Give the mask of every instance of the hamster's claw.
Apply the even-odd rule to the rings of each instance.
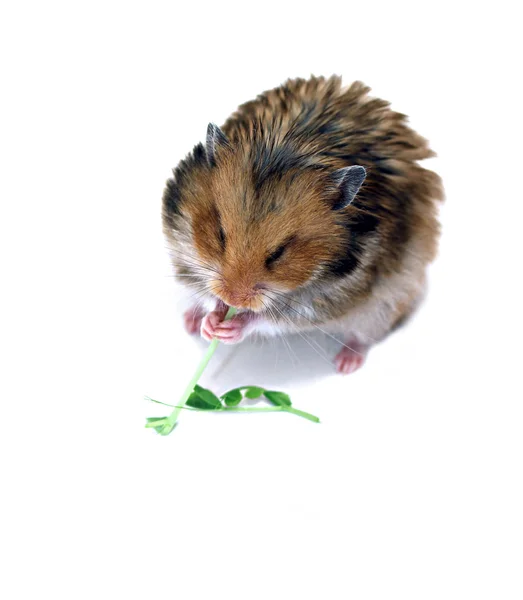
[[[344,346],[336,356],[334,361],[337,372],[344,375],[349,374],[354,372],[362,366],[366,357],[367,347],[360,344],[352,340],[348,342],[347,346]]]
[[[200,331],[201,326],[204,315],[205,314],[202,309],[196,306],[193,306],[185,312],[183,316],[184,320],[184,325],[186,330],[190,335],[194,335]]]
[[[224,316],[223,312],[219,311],[213,311],[205,316],[201,325],[201,336],[209,342],[214,338],[225,344],[234,344],[242,341],[245,336],[245,330],[248,320],[244,315],[237,315],[231,319],[226,321],[223,320]]]

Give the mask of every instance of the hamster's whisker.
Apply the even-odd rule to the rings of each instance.
[[[189,296],[189,299],[193,299],[196,295],[199,298],[203,298],[205,294],[209,293],[208,292],[207,288],[201,288],[197,290],[194,293]]]
[[[276,291],[272,289],[271,288],[270,293],[283,298],[288,301],[296,303],[310,310],[310,306],[298,301],[295,299],[283,293]],[[378,343],[378,340],[374,339],[367,335],[366,337],[373,343]],[[310,321],[310,319],[304,315],[300,313],[297,313],[301,316],[306,319]],[[322,330],[321,330],[316,324],[315,326],[321,331],[327,335],[330,335]],[[290,306],[289,307],[290,309],[296,311],[294,312],[299,312]],[[334,339],[339,342],[339,341],[336,337],[330,336]],[[314,324],[312,321],[310,322]]]
[[[183,269],[186,271],[192,271],[188,275],[200,274],[204,274],[210,277],[216,277],[218,273],[205,268],[198,265],[185,264],[183,265],[176,265],[179,270]],[[180,273],[181,276],[184,273]]]
[[[194,266],[198,266],[207,270],[217,272],[219,271],[216,268],[206,263],[202,260],[196,257],[192,256],[188,256],[181,253],[181,251],[178,251],[177,257],[180,263],[192,264]]]
[[[198,291],[208,291],[207,287],[205,286],[206,285],[188,284],[193,290]]]
[[[208,279],[202,276],[198,275],[193,277],[194,281],[185,281],[184,280],[183,285],[194,285],[199,283],[202,284],[206,284]],[[173,275],[175,276],[171,276],[176,279],[179,276]]]
[[[207,273],[213,275],[218,274],[218,271],[208,268],[198,264],[194,264],[188,261],[184,262],[186,263],[180,263],[180,264],[176,266],[180,269],[190,269],[195,271],[196,272],[202,272]]]
[[[293,327],[295,332],[319,355],[329,366],[332,366],[332,361],[325,355],[322,347],[315,341],[316,347],[312,344],[312,339],[305,336],[305,332],[301,332],[291,320],[275,305],[273,306],[278,312],[281,316],[284,319]],[[321,351],[317,349],[321,347]]]
[[[200,280],[190,281],[184,281],[182,285],[193,288],[199,287],[203,288],[207,288],[207,283],[204,281]]]
[[[284,335],[280,336],[292,362],[293,366],[296,364],[293,359],[293,355],[299,363],[298,358],[292,349],[291,345],[286,339]],[[278,320],[275,316],[273,312],[271,307],[261,298],[261,302],[264,307],[267,311],[271,318],[276,322]]]
[[[196,287],[200,287],[203,289],[208,289],[207,287],[207,283],[204,281],[203,281],[199,280],[201,281],[185,282],[184,283],[185,286]]]
[[[297,315],[306,320],[315,328],[328,337],[334,340],[338,343],[347,348],[359,354],[360,353],[345,344],[338,339],[321,328],[313,321],[308,317],[297,310],[282,300],[275,298],[274,301],[280,303],[297,314]]]
[[[305,308],[309,309],[311,308],[310,306],[298,301],[291,297],[281,292],[278,292],[272,289],[269,289],[270,293],[279,296],[295,303],[299,304]]]
[[[188,299],[193,299],[194,302],[203,302],[204,299],[207,293],[207,289],[197,289],[190,295]]]
[[[189,296],[188,300],[189,300],[193,303],[197,304],[198,302],[203,303],[203,301],[205,297],[205,292],[199,291]]]
[[[269,298],[268,296],[265,296],[272,300],[273,304],[272,308],[279,314],[281,318],[287,322],[292,329],[292,330],[296,332],[300,335],[303,333],[305,335],[307,334],[304,332],[300,332],[300,331],[296,324],[275,304],[274,303],[274,299]],[[309,340],[304,340],[307,341],[309,344]],[[323,350],[323,348],[319,347]]]
[[[324,358],[327,358],[324,354],[325,350],[318,342],[309,336],[308,337],[306,332],[300,332],[296,325],[281,311],[275,306],[276,310],[280,313],[282,317],[286,319],[289,323],[289,324],[293,325],[295,329],[306,342],[314,349],[313,344],[320,350],[316,351]],[[330,365],[330,360],[329,363]]]
[[[347,345],[334,336],[330,334],[321,328],[313,321],[306,316],[302,314],[291,306],[279,299],[274,298],[274,302],[279,302],[283,304],[288,308],[293,311],[301,317],[305,319],[310,322],[313,326],[328,337],[334,340],[346,348],[359,355],[362,356],[364,355],[362,353]]]
[[[194,285],[199,283],[204,284],[206,283],[205,278],[202,276],[197,276],[191,277],[187,276],[190,281],[186,280],[186,278],[184,278],[183,285]],[[178,279],[179,276],[174,275],[172,276],[166,276],[174,279]]]

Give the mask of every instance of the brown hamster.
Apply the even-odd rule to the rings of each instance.
[[[163,224],[176,274],[199,298],[200,304],[185,314],[186,329],[226,343],[237,343],[252,331],[268,334],[299,332],[316,328],[343,338],[343,345],[335,360],[337,371],[350,373],[361,365],[370,346],[387,335],[411,314],[424,294],[426,265],[435,257],[438,236],[437,203],[443,196],[439,177],[416,162],[433,155],[426,141],[406,125],[406,116],[392,111],[388,102],[368,96],[369,88],[359,81],[344,89],[338,76],[291,80],[243,105],[220,127],[209,124],[206,145],[199,144],[174,170],[163,195]],[[240,310],[230,322],[223,320],[228,304]]]

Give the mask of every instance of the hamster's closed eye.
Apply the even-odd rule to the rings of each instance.
[[[222,250],[225,250],[226,242],[226,236],[221,223],[219,223],[218,228],[218,237]]]
[[[292,240],[287,240],[278,247],[278,248],[266,257],[265,264],[266,268],[270,269],[274,264],[277,261],[282,257],[286,250]]]

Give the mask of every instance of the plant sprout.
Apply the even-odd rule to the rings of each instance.
[[[201,376],[217,348],[219,342],[216,338],[211,341],[200,363],[179,401],[175,406],[146,397],[146,399],[155,403],[170,407],[174,409],[168,417],[161,417],[147,418],[145,427],[154,429],[160,434],[165,436],[171,433],[177,424],[181,410],[233,412],[285,412],[299,416],[319,424],[319,418],[309,413],[294,408],[288,395],[282,392],[267,390],[258,386],[244,386],[230,390],[219,397],[210,390],[197,385]],[[260,407],[254,406],[239,406],[243,398],[256,399],[263,397],[270,402],[271,406]],[[238,311],[233,307],[229,307],[225,320],[231,319]]]

